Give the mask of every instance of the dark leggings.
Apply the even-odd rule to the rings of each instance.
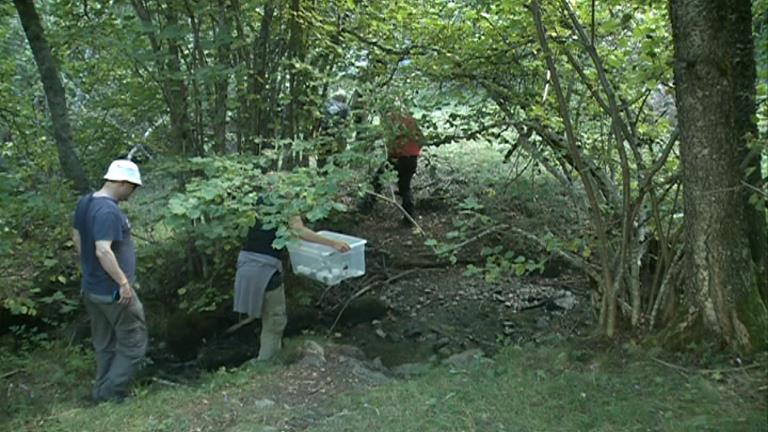
[[[282,276],[280,272],[275,271],[269,281],[265,289],[266,292],[272,291],[278,288],[282,285],[283,280]]]
[[[401,197],[402,201],[402,207],[409,215],[413,215],[414,205],[411,187],[411,180],[417,169],[417,160],[418,156],[405,156],[399,157],[395,160],[390,160],[379,168],[373,179],[373,188],[375,193],[380,193],[381,189],[380,177],[386,169],[393,165],[396,170],[398,175],[398,193]]]

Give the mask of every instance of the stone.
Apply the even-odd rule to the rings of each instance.
[[[562,296],[554,299],[553,302],[556,306],[564,310],[571,310],[577,305],[577,300],[574,294],[568,291],[566,291]]]
[[[443,348],[450,344],[450,339],[447,337],[442,337],[439,339],[433,344],[432,349],[437,352],[438,352]]]
[[[363,381],[379,385],[391,383],[392,379],[387,376],[382,372],[376,371],[370,369],[360,362],[353,362],[352,369],[352,373]]]
[[[382,320],[386,315],[388,308],[386,304],[381,299],[370,296],[364,296],[359,298],[352,300],[342,314],[340,318],[340,322],[350,326],[362,323],[369,323],[375,320]]]
[[[254,402],[254,406],[257,408],[262,409],[271,407],[275,405],[275,402],[269,399],[260,399],[255,401]]]
[[[466,368],[487,361],[492,361],[484,357],[484,353],[481,349],[475,348],[450,356],[441,362],[445,365],[460,368]]]
[[[542,329],[546,329],[549,325],[549,321],[544,317],[539,317],[536,321],[535,325],[536,325],[537,328]]]
[[[366,358],[365,354],[362,349],[358,347],[350,345],[336,345],[333,350],[340,356],[352,358],[360,360],[364,360]]]
[[[392,371],[395,375],[400,377],[407,378],[422,375],[427,373],[431,369],[430,365],[422,363],[406,363],[397,366],[392,369]]]
[[[326,364],[325,351],[323,347],[314,341],[308,340],[303,345],[300,350],[300,357],[299,363],[303,365],[318,367],[320,367]]]

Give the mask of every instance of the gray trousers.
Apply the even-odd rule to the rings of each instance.
[[[262,321],[259,352],[257,360],[264,361],[272,359],[282,348],[282,336],[287,323],[287,315],[284,284],[279,287],[280,288],[265,292],[261,316]]]
[[[86,293],[83,298],[91,323],[91,334],[96,356],[96,376],[92,394],[95,401],[122,399],[127,395],[127,387],[135,372],[137,366],[144,357],[148,342],[148,337],[143,306],[136,294],[129,305],[122,305],[100,296],[91,295]]]

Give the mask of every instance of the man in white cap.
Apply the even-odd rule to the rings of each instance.
[[[82,275],[81,288],[82,297],[91,321],[92,342],[96,353],[97,372],[92,395],[96,402],[111,400],[121,401],[127,396],[127,387],[134,374],[137,364],[144,358],[148,340],[143,307],[132,286],[135,278],[136,260],[135,246],[131,237],[131,226],[127,218],[118,206],[118,202],[127,200],[142,183],[138,166],[129,160],[116,160],[111,163],[105,176],[106,181],[99,191],[85,195],[79,200],[74,214],[72,235],[74,244],[79,255]]]

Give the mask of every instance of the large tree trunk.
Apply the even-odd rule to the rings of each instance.
[[[52,120],[54,137],[58,151],[59,159],[64,175],[73,182],[76,189],[81,192],[87,192],[90,187],[81,163],[72,146],[72,134],[67,111],[66,96],[60,78],[57,66],[45,37],[40,18],[35,8],[33,0],[13,0],[40,74]]]
[[[751,18],[744,22],[732,19],[733,9],[749,8],[749,0],[738,0],[714,2],[703,0],[671,0],[670,6],[675,52],[674,68],[681,139],[681,152],[685,205],[685,229],[687,269],[689,276],[686,288],[691,311],[677,329],[684,335],[702,334],[701,330],[717,335],[721,342],[740,352],[767,346],[768,313],[758,291],[759,274],[753,262],[747,233],[749,221],[745,212],[742,190],[743,170],[740,155],[744,154],[745,138],[734,133],[741,121],[736,92],[738,81],[735,71],[735,35],[751,30]]]

